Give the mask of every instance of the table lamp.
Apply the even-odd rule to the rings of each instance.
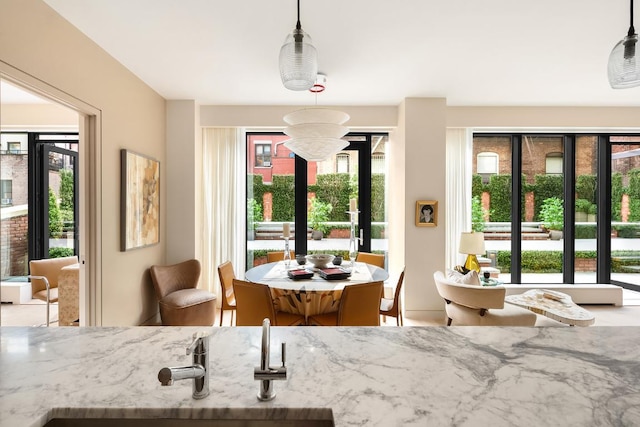
[[[485,254],[484,233],[480,232],[463,232],[460,237],[459,246],[459,253],[466,254],[468,255],[464,265],[467,270],[473,270],[479,273],[480,271],[480,265],[476,256],[477,255]]]

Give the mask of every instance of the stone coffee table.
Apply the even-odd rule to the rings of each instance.
[[[569,295],[560,292],[542,289],[533,289],[522,294],[506,296],[504,301],[525,308],[535,313],[572,326],[587,326],[591,325],[595,322],[595,318],[593,314],[574,303]]]

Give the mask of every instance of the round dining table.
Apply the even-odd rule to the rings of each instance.
[[[389,276],[387,271],[379,267],[367,263],[356,262],[353,270],[349,261],[340,266],[334,266],[329,262],[328,268],[339,267],[352,274],[347,278],[342,280],[328,280],[321,277],[317,270],[310,264],[300,265],[295,261],[291,261],[287,267],[283,261],[278,261],[257,266],[245,272],[245,279],[250,282],[266,284],[270,289],[276,310],[297,314],[303,314],[307,317],[313,315],[338,311],[340,298],[345,286],[356,284],[387,280]],[[287,272],[292,269],[304,269],[309,272],[313,272],[313,276],[309,279],[292,279],[288,277]]]

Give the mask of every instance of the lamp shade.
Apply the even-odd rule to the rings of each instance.
[[[283,120],[290,125],[283,131],[292,138],[284,142],[284,146],[307,161],[323,161],[347,147],[349,142],[341,139],[350,130],[342,124],[349,119],[349,115],[340,111],[317,107],[297,110],[284,116]]]
[[[638,40],[637,34],[632,34],[627,36],[615,45],[609,57],[608,68],[608,76],[610,84],[612,88],[628,88],[635,87],[640,85],[640,59],[636,54],[636,47]]]
[[[477,255],[485,253],[484,233],[480,232],[464,232],[460,234],[459,249],[459,253],[466,254],[473,254]]]
[[[315,84],[318,69],[317,52],[312,43],[311,37],[300,28],[295,28],[292,33],[287,36],[283,45],[280,50],[279,61],[280,73],[283,85],[288,89],[297,91],[308,90]]]

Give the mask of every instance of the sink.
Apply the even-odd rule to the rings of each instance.
[[[328,408],[295,409],[275,408],[233,408],[228,409],[213,410],[214,414],[208,413],[201,419],[155,418],[151,415],[144,418],[130,418],[122,417],[122,411],[116,409],[112,410],[114,417],[109,417],[110,410],[103,411],[101,418],[86,418],[86,409],[64,409],[64,415],[54,415],[51,420],[43,426],[48,427],[197,427],[201,426],[240,427],[335,427],[332,410]],[[74,418],[74,411],[78,416]],[[215,415],[217,411],[221,415]],[[53,410],[54,414],[59,411]]]

